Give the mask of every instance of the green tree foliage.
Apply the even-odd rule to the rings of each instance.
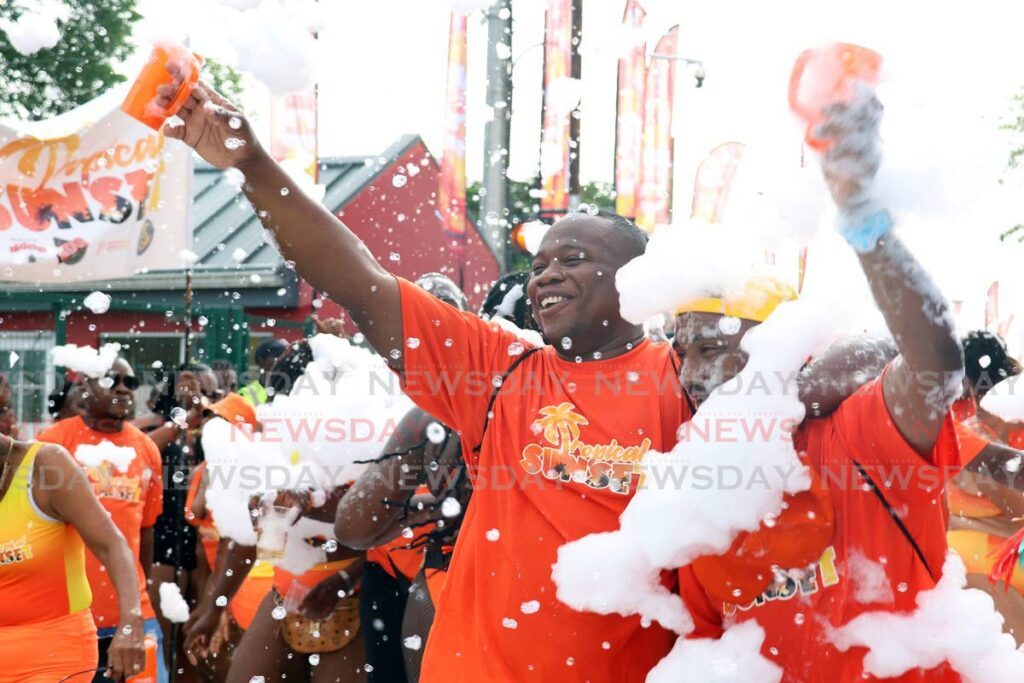
[[[1011,113],[1008,119],[999,127],[1012,134],[1012,140],[1008,161],[1008,169],[1020,169],[1024,164],[1024,86],[1012,99]],[[1000,235],[1000,241],[1014,240],[1024,243],[1024,224],[1017,224]]]
[[[1024,159],[1024,86],[1012,99],[1013,104],[1011,108],[1012,114],[999,128],[1013,134],[1014,138],[1008,160],[1008,167],[1013,168],[1020,168]]]
[[[509,180],[509,215],[507,219],[510,225],[514,225],[534,217],[540,209],[536,199],[530,197],[530,192],[538,183]],[[466,191],[467,216],[474,225],[480,226],[482,218],[480,214],[481,199],[484,193],[481,182],[468,183]]]
[[[114,66],[126,59],[134,49],[131,39],[132,26],[141,16],[136,10],[136,0],[63,0],[70,12],[67,19],[57,21],[62,37],[55,47],[26,56],[16,52],[4,34],[0,31],[0,70],[3,85],[0,89],[0,116],[11,116],[26,120],[40,120],[60,114],[96,97],[114,85],[125,80],[124,76],[116,72]],[[0,0],[0,17],[15,20],[31,5],[32,0]]]
[[[241,106],[243,88],[241,74],[229,65],[208,58],[204,65],[203,76],[214,88],[218,92],[236,105]]]
[[[531,192],[540,186],[540,180],[531,181],[509,181],[510,213],[508,219],[510,226],[537,218],[540,211],[539,200],[531,196]],[[580,186],[580,203],[595,204],[602,209],[615,210],[615,195],[612,185],[608,183],[591,182]],[[467,215],[474,224],[480,226],[481,183],[474,182],[467,185]]]
[[[615,200],[616,196],[612,184],[608,183],[592,182],[580,186],[582,203],[593,204],[599,208],[611,211],[615,211]]]

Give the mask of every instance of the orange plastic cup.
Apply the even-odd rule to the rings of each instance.
[[[158,679],[157,648],[157,642],[154,636],[148,634],[144,636],[145,652],[145,663],[144,670],[140,673],[127,678],[127,683],[157,683]]]
[[[204,61],[201,56],[192,52],[182,45],[171,43],[162,43],[155,46],[149,59],[140,72],[121,107],[122,111],[155,130],[160,130],[167,119],[175,115],[185,103],[197,84]],[[167,68],[169,64],[177,64],[183,76],[181,86],[166,109],[155,104],[158,86],[172,83],[173,79]]]
[[[789,85],[789,105],[794,114],[806,124],[805,139],[808,145],[819,151],[827,150],[831,142],[814,137],[813,131],[825,121],[824,109],[830,105],[841,102],[850,102],[855,96],[855,84],[877,85],[883,57],[879,53],[864,47],[847,43],[834,43],[804,51],[795,62]]]

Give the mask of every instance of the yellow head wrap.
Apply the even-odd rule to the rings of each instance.
[[[715,313],[756,322],[764,322],[780,303],[797,299],[797,293],[792,287],[771,276],[759,275],[748,279],[741,290],[728,292],[722,297],[697,298],[676,308],[676,315],[689,312],[700,312]]]

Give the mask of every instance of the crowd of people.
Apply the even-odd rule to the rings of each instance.
[[[386,271],[339,219],[303,193],[263,151],[241,112],[201,83],[181,113],[184,125],[165,129],[217,167],[244,172],[244,190],[284,254],[310,283],[342,306],[415,403],[364,472],[328,491],[282,490],[252,498],[253,527],[261,534],[268,505],[287,508],[334,531],[304,539],[323,550],[325,560],[296,575],[245,544],[221,534],[210,504],[203,431],[219,420],[260,430],[257,407],[289,394],[315,357],[310,341],[268,340],[254,354],[260,377],[239,388],[235,369],[223,361],[182,364],[152,396],[147,414],[133,406],[139,383],[130,364],[118,358],[104,375],[67,383],[51,399],[54,424],[31,441],[18,440],[5,381],[0,387],[0,682],[104,681],[395,681],[642,681],[673,648],[673,632],[635,616],[575,610],[560,599],[551,574],[562,544],[613,529],[641,483],[638,465],[647,451],[668,452],[705,402],[748,364],[743,338],[798,294],[770,277],[753,278],[744,288],[678,302],[670,340],[652,339],[620,313],[615,273],[646,250],[647,234],[617,213],[589,210],[568,214],[547,231],[528,271],[501,278],[475,313],[455,283],[438,273],[409,282]],[[979,406],[987,390],[1022,371],[997,335],[979,330],[958,340],[946,303],[896,235],[888,212],[866,200],[865,187],[877,169],[870,146],[843,143],[878,137],[873,100],[833,114],[823,132],[837,143],[821,163],[844,228],[894,340],[840,340],[802,369],[798,383],[808,415],[792,437],[812,480],[805,492],[787,495],[779,517],[737,537],[729,550],[663,574],[664,587],[681,597],[694,623],[690,638],[716,639],[734,625],[754,620],[766,631],[761,655],[781,669],[785,682],[866,680],[863,648],[839,650],[826,634],[872,608],[907,614],[940,579],[947,547],[962,555],[971,586],[990,592],[1017,642],[1024,641],[1024,568],[997,560],[1018,546],[1023,483],[1018,480],[1024,425],[1005,421]],[[861,557],[883,568],[889,594],[862,601],[854,572]],[[951,663],[914,668],[899,681],[961,681]],[[888,466],[905,468],[912,476],[900,485],[878,477]],[[180,593],[188,607],[187,621],[171,614],[171,593]],[[340,321],[316,321],[321,334],[345,334]],[[914,485],[929,476],[940,486]]]

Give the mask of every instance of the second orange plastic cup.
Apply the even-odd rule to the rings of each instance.
[[[846,43],[834,43],[804,51],[797,59],[792,72],[789,87],[789,104],[791,109],[806,125],[805,139],[808,145],[821,152],[829,148],[829,141],[813,137],[814,130],[823,123],[825,118],[824,109],[832,104],[851,101],[855,95],[854,86],[858,83],[877,85],[883,58],[879,53],[858,45]]]
[[[188,99],[198,82],[204,59],[182,45],[171,43],[162,43],[155,45],[149,59],[142,69],[121,106],[122,111],[155,130],[160,130],[167,119],[175,115]],[[161,85],[173,83],[173,78],[166,68],[171,64],[177,64],[183,76],[182,84],[166,109],[156,104],[157,88]]]

